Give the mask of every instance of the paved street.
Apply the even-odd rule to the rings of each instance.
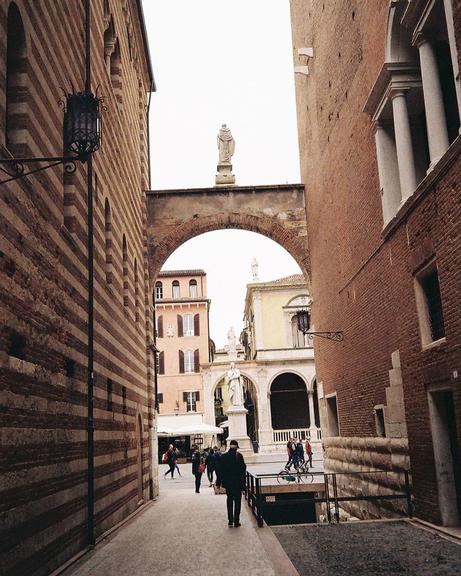
[[[182,477],[174,480],[162,478],[165,466],[160,467],[160,483],[161,495],[156,502],[85,556],[75,565],[65,572],[65,576],[152,576],[156,575],[169,576],[196,575],[205,576],[230,576],[250,574],[254,576],[296,576],[296,572],[277,540],[269,529],[258,529],[244,499],[242,499],[241,528],[228,527],[225,496],[216,496],[206,481],[206,475],[203,475],[201,493],[195,495],[191,464],[181,465]]]
[[[455,543],[427,530],[404,521],[378,522],[344,523],[340,525],[324,525],[272,527],[273,531],[281,543],[301,576],[457,576],[461,575],[461,544]]]

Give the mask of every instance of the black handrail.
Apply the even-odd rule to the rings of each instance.
[[[294,471],[293,476],[317,476],[323,485],[322,491],[318,489],[318,493],[322,492],[323,496],[316,495],[312,498],[307,499],[302,497],[289,500],[289,504],[310,504],[325,503],[327,519],[330,524],[333,520],[331,512],[334,508],[334,521],[340,522],[340,502],[392,500],[406,499],[406,512],[408,517],[412,518],[412,501],[410,475],[408,470],[402,471],[404,478],[403,492],[394,492],[386,494],[369,494],[341,495],[338,486],[338,476],[367,476],[372,475],[376,476],[386,473],[383,469],[373,471],[358,471],[334,473],[312,472],[299,473]],[[247,471],[246,478],[245,497],[257,521],[259,527],[264,526],[263,509],[267,507],[287,505],[287,501],[267,501],[266,497],[281,494],[278,490],[271,491],[261,490],[262,486],[270,489],[271,485],[263,486],[261,481],[271,479],[277,479],[278,473],[267,473],[257,474]],[[305,484],[306,488],[311,484]]]

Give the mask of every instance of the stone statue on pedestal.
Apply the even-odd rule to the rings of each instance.
[[[219,152],[219,159],[217,168],[218,172],[216,176],[216,185],[222,185],[235,184],[235,177],[232,172],[232,159],[235,149],[235,141],[229,128],[224,123],[219,131],[217,138],[217,144]]]
[[[232,362],[228,371],[227,376],[227,381],[230,399],[232,406],[243,406],[244,400],[243,388],[240,375],[240,371],[235,367],[235,363]]]
[[[231,159],[234,153],[235,147],[235,142],[232,136],[230,129],[224,123],[219,131],[217,138],[217,142],[219,151],[219,165],[223,165],[227,164],[231,165]]]
[[[227,333],[228,341],[228,352],[231,353],[236,351],[236,338],[235,334],[234,329],[232,326]]]

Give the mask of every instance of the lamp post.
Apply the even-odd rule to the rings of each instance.
[[[310,331],[310,318],[309,313],[307,309],[301,309],[296,312],[298,329],[306,336],[311,340],[315,336],[338,342],[344,341],[344,336],[342,331],[315,332]]]

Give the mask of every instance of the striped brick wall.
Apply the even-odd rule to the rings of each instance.
[[[46,575],[84,547],[87,542],[87,260],[86,166],[78,165],[76,173],[68,176],[60,166],[0,186],[0,404],[1,440],[0,515],[0,573],[12,575]],[[151,368],[148,347],[151,335],[145,228],[146,210],[144,190],[148,189],[147,128],[146,123],[147,95],[151,83],[136,0],[92,0],[92,90],[104,95],[103,148],[94,156],[95,328],[95,530],[98,537],[149,499],[152,479],[151,434],[153,415]],[[10,1],[0,0],[0,155],[27,154],[38,156],[62,154],[62,110],[58,104],[63,90],[84,90],[84,17],[82,1],[16,1],[24,25],[26,52],[21,64],[20,104],[7,111],[20,146],[5,148],[7,23]],[[109,6],[119,49],[119,83],[113,85],[104,62],[104,34]],[[110,206],[110,244],[106,242],[105,204]],[[122,251],[123,235],[127,246],[125,264]],[[110,282],[108,273],[107,249],[110,248]]]

